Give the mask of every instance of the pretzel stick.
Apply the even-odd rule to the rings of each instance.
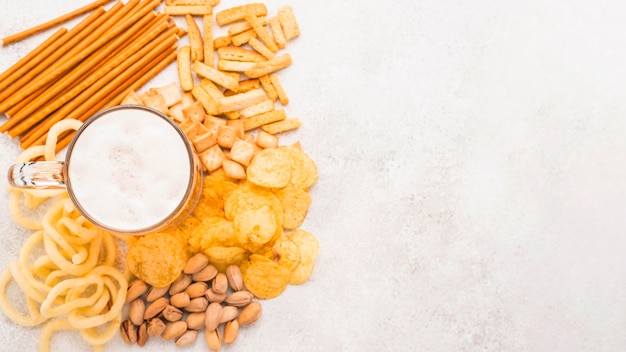
[[[84,112],[89,109],[89,106],[94,105],[116,87],[108,83],[110,82],[123,82],[143,65],[162,52],[176,43],[177,38],[174,34],[178,28],[172,28],[163,33],[149,44],[137,51],[133,51],[132,55],[126,56],[123,63],[117,64],[96,82],[94,82],[78,96],[63,106],[42,123],[33,127],[37,132],[33,133],[29,139],[21,141],[24,147],[36,144],[38,138],[45,134],[50,127],[63,118],[74,118],[79,119],[85,116]],[[128,73],[124,71],[131,66],[132,71]]]
[[[9,36],[2,39],[2,46],[21,40],[27,37],[53,27],[83,14],[99,7],[111,1],[112,0],[99,0],[90,4],[66,14],[52,20],[31,28],[15,34]]]
[[[151,21],[149,24],[141,28],[141,30],[134,33],[132,37],[127,42],[131,42],[135,40],[139,37],[144,35],[150,30],[157,26],[162,21],[164,21],[166,17],[170,17],[162,13],[158,13]],[[99,69],[103,66],[117,54],[125,48],[123,47],[118,47],[115,51],[107,56],[104,60],[94,67],[90,69],[86,76],[92,75],[95,71]],[[43,89],[34,94],[30,97],[6,112],[7,116],[12,116],[15,112],[34,99],[39,95],[43,93],[44,89]],[[32,134],[37,130],[31,128],[28,132],[23,135],[20,139],[20,144],[24,140],[30,139]],[[75,82],[70,89],[80,83]],[[17,108],[15,111],[10,111],[15,108]]]
[[[136,4],[137,0],[131,0],[128,5],[116,5],[112,10],[100,18],[96,20],[98,24],[93,30],[86,33],[81,33],[75,38],[71,38],[72,45],[67,45],[63,47],[58,56],[60,57],[51,62],[43,71],[38,73],[37,79],[33,79],[24,87],[4,102],[3,105],[11,106],[33,93],[42,86],[57,79],[73,67],[80,63],[83,59],[105,43],[111,38],[106,34],[110,32],[117,34],[124,28],[115,28],[115,24],[125,17],[129,10]],[[22,120],[18,115],[17,119]]]
[[[167,22],[169,19],[169,17],[162,13],[157,13],[152,19],[149,23],[142,27],[136,32],[128,39],[127,43],[135,42],[139,37],[143,36],[151,30],[163,22]],[[111,60],[123,50],[127,47],[123,45],[117,48],[104,59],[94,67],[89,70],[85,77],[91,75],[95,72],[103,67],[107,62]],[[26,137],[30,132],[30,130],[28,134],[27,132],[23,137]]]
[[[145,36],[139,38],[137,42],[132,43],[113,60],[109,61],[104,67],[93,75],[87,78],[79,85],[62,97],[56,100],[57,104],[48,111],[42,110],[41,114],[37,113],[32,117],[46,119],[32,128],[37,131],[30,136],[30,139],[37,138],[43,134],[57,122],[72,113],[76,113],[75,108],[84,101],[93,101],[100,88],[120,74],[134,62],[138,62],[143,57],[150,58],[154,50],[159,49],[162,51],[166,49],[165,45],[172,46],[177,39],[174,34],[176,29],[171,29],[164,32],[162,31],[169,26],[166,22],[161,24],[163,25],[156,28]],[[54,116],[47,115],[54,111]]]
[[[108,54],[119,48],[124,47],[124,43],[132,36],[135,31],[139,31],[143,27],[155,16],[149,14],[134,24],[131,28],[80,63],[81,64],[58,80],[44,93],[40,95],[31,103],[14,115],[17,118],[28,115],[40,116],[44,116],[52,112],[72,98],[72,92],[78,93],[88,85],[90,81],[83,79],[91,68],[103,62],[118,64],[116,60],[105,60]],[[80,84],[58,98],[52,99],[68,89],[67,88],[73,84],[71,83],[82,81]],[[50,101],[53,101],[35,114],[34,112]],[[155,36],[150,37],[145,37],[144,44]],[[34,124],[25,120],[22,123]]]
[[[33,80],[36,76],[61,57],[65,51],[80,40],[81,33],[93,30],[103,19],[104,10],[100,8],[85,19],[74,28],[63,35],[33,59],[12,74],[12,80],[5,82],[11,85],[4,88],[0,96],[0,101],[4,101],[17,91]],[[3,102],[0,106],[0,114],[8,109],[8,105]]]
[[[33,100],[37,98],[37,96],[44,93],[52,84],[49,84],[39,89],[36,93],[21,101],[16,105],[13,106],[4,113],[10,118],[12,116]]]
[[[143,67],[131,77],[127,79],[119,86],[103,99],[101,105],[105,106],[95,106],[82,116],[86,118],[93,115],[102,108],[108,108],[114,106],[119,105],[126,94],[131,90],[136,90],[145,84],[176,59],[176,55],[175,48],[171,48],[159,56]],[[68,145],[76,132],[68,132],[65,136],[61,137],[57,143],[57,152]],[[109,102],[104,104],[107,100]]]
[[[47,48],[53,44],[58,39],[69,31],[65,28],[61,28],[37,47],[24,57],[0,75],[0,91],[7,87],[6,86],[10,85],[13,80],[15,80],[16,72],[22,67],[23,67],[33,60]]]
[[[74,48],[68,53],[69,61],[65,62],[49,71],[45,71],[45,76],[28,87],[32,90],[37,87],[63,76],[64,73],[69,70],[104,45],[109,45],[111,40],[134,24],[137,20],[145,15],[152,9],[146,6],[138,11],[128,12],[137,4],[138,0],[132,0],[120,13],[129,16],[123,18],[121,24],[117,24],[113,17],[100,29],[92,34],[103,32],[103,35],[99,37],[92,43],[88,40],[83,41],[78,47]],[[29,116],[21,112],[13,116],[20,124],[9,131],[9,136],[14,137],[22,133],[30,128],[33,124],[37,123],[44,114],[43,110],[34,115]],[[29,94],[28,89],[22,90],[12,99],[18,101],[24,98]],[[158,0],[154,0],[150,3],[158,4]],[[22,124],[22,120],[27,120],[28,122]],[[47,111],[47,114],[52,111]]]
[[[144,26],[143,26],[131,36],[127,41],[129,43],[134,41],[138,38],[144,35],[150,30],[159,25],[163,22],[168,22],[168,16],[162,13],[151,13],[154,17]],[[124,46],[120,46],[102,61],[100,64],[93,68],[93,70],[97,69],[101,67],[108,61],[112,59],[116,55],[124,49]]]
[[[106,14],[102,17],[102,12],[98,11],[93,13],[98,16],[88,18],[86,22],[80,25],[67,33],[64,43],[60,48],[54,47],[49,47],[56,49],[52,52],[48,53],[41,53],[44,59],[35,66],[26,72],[12,85],[0,95],[0,112],[6,111],[18,102],[8,101],[26,87],[39,78],[45,72],[47,67],[54,65],[69,48],[77,43],[80,38],[84,37],[84,33],[88,33],[95,29],[105,18]],[[6,132],[21,120],[12,118],[0,127],[0,132]],[[48,54],[45,58],[43,54]],[[47,85],[51,84],[48,81]]]
[[[31,145],[35,145],[43,143],[45,140],[45,134],[41,137],[37,138],[33,135],[39,135],[43,132],[45,132],[45,127],[42,131],[36,128],[33,128],[25,135],[20,140],[20,145],[22,148],[26,148]],[[80,118],[81,115],[90,116],[99,110],[101,106],[108,102],[116,94],[110,94],[100,103],[96,98],[94,107],[87,112],[79,113],[86,109],[83,107],[75,110],[68,116],[77,116],[74,118]],[[118,79],[119,83],[119,88],[118,86],[116,95],[131,84],[150,68],[156,64],[152,62],[149,66],[141,67],[138,73],[127,81],[123,79]],[[60,120],[58,111],[49,116],[51,120]],[[166,67],[171,60],[165,64],[156,72],[152,73],[150,77],[152,77]],[[120,95],[113,105],[118,105],[124,97]],[[139,82],[140,83],[137,88],[144,84]],[[162,59],[167,56],[162,54]],[[103,90],[110,90],[110,87]],[[59,147],[63,148],[66,144]],[[66,143],[70,140],[68,139]]]

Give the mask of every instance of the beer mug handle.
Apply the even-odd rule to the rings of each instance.
[[[60,161],[40,161],[36,162],[32,162],[16,163],[9,168],[8,175],[8,181],[11,186],[18,188],[41,189],[54,189],[65,188],[66,183],[64,162]]]

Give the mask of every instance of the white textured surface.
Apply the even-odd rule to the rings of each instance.
[[[295,63],[280,76],[292,100],[286,111],[303,119],[304,127],[286,139],[298,139],[318,164],[321,178],[311,191],[314,202],[304,227],[317,235],[322,245],[315,272],[308,284],[289,288],[281,297],[264,303],[264,317],[254,326],[242,330],[238,340],[228,351],[626,351],[626,164],[626,102],[626,25],[623,1],[467,1],[434,0],[381,2],[348,0],[266,1],[271,12],[290,2],[304,34],[287,47]],[[89,2],[40,0],[24,2],[1,0],[0,37]],[[0,267],[5,268],[24,240],[25,233],[11,223],[5,201],[0,201]],[[37,331],[16,327],[0,315],[0,351],[35,350]],[[38,37],[0,49],[0,71],[8,67],[43,39]],[[6,169],[18,153],[15,143],[0,137],[0,170]],[[86,349],[73,334],[64,334],[53,340],[57,351]],[[159,351],[172,344],[150,343],[142,350]],[[155,82],[170,82],[176,75],[168,69]],[[222,0],[219,10],[243,2]],[[106,350],[120,351],[119,337]],[[204,350],[202,340],[189,350]],[[0,200],[8,197],[3,187]]]

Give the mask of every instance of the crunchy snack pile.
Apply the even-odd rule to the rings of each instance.
[[[228,35],[213,39],[213,17],[208,9],[200,11],[194,7],[202,1],[166,1],[165,13],[185,14],[190,45],[181,47],[178,51],[177,62],[180,87],[175,83],[149,90],[140,94],[132,91],[123,99],[122,104],[144,105],[165,113],[177,122],[193,143],[206,171],[213,172],[222,168],[230,178],[242,179],[246,178],[244,170],[251,159],[262,148],[278,146],[277,134],[298,128],[302,124],[297,117],[288,118],[284,109],[276,109],[276,101],[285,106],[290,101],[278,77],[278,72],[293,63],[288,53],[279,54],[279,50],[285,47],[288,41],[298,37],[300,32],[291,7],[285,6],[279,9],[277,15],[267,19],[267,7],[261,3],[254,3],[224,10],[217,13],[215,19],[220,26],[228,26]],[[201,31],[191,13],[184,13],[186,6],[193,7],[193,13],[202,14],[203,27]],[[260,128],[256,138],[250,133]],[[266,27],[268,23],[273,35]]]
[[[17,223],[39,230],[25,246],[19,260],[0,276],[0,308],[7,316],[21,325],[32,326],[45,323],[41,336],[42,351],[48,349],[54,331],[78,329],[84,340],[99,350],[119,331],[125,343],[145,346],[149,339],[160,337],[181,346],[193,345],[203,330],[207,348],[215,351],[234,342],[242,328],[261,318],[261,299],[277,298],[290,285],[300,285],[311,277],[319,249],[318,239],[302,227],[313,200],[308,192],[318,179],[318,167],[299,142],[281,145],[279,135],[301,127],[300,118],[289,117],[285,108],[291,101],[278,75],[292,64],[292,57],[283,49],[301,33],[291,6],[281,6],[273,16],[263,3],[252,3],[213,12],[220,0],[166,0],[161,13],[155,11],[162,0],[130,0],[125,4],[119,1],[107,11],[100,6],[107,1],[100,0],[54,22],[97,8],[73,30],[60,29],[26,57],[0,75],[0,111],[10,118],[0,129],[13,137],[19,137],[25,160],[55,159],[55,152],[66,146],[82,121],[101,109],[121,104],[150,106],[172,118],[193,144],[205,170],[201,197],[191,216],[167,230],[138,237],[115,237],[128,243],[124,276],[114,266],[114,235],[90,228],[91,224],[74,225],[64,216],[39,222],[20,216],[18,198],[22,193],[24,206],[40,204],[49,193],[11,190],[13,215]],[[26,258],[37,243],[46,241],[52,227],[65,233],[52,248],[45,242],[45,250],[56,255],[48,261],[38,259],[31,272]],[[27,295],[28,315],[23,317],[6,299],[6,286],[13,279]],[[139,92],[142,86],[175,60],[179,81]],[[50,25],[45,24],[5,40],[12,42]],[[79,288],[71,287],[64,272],[77,276]],[[64,213],[77,215],[67,199],[63,199]],[[186,23],[186,29],[179,28],[173,19],[176,15]],[[178,47],[178,39],[186,34],[190,44]],[[88,227],[93,237],[74,239],[86,232],[81,226]],[[94,286],[98,292],[85,299]],[[216,37],[215,31],[224,31],[228,34]],[[86,270],[71,272],[76,267]]]
[[[312,201],[307,191],[318,179],[317,165],[303,150],[300,144],[280,145],[278,134],[300,127],[299,118],[288,118],[284,109],[276,108],[290,103],[285,90],[278,78],[278,72],[292,64],[290,54],[278,52],[300,33],[292,9],[288,6],[282,7],[276,16],[269,17],[265,4],[255,3],[227,9],[217,13],[215,19],[219,26],[228,26],[228,35],[213,39],[213,17],[206,7],[198,8],[196,0],[166,1],[166,13],[185,16],[190,45],[179,48],[177,60],[179,82],[149,89],[141,93],[130,92],[121,103],[149,106],[166,114],[176,121],[194,145],[206,172],[201,199],[191,216],[170,233],[184,241],[191,260],[168,290],[154,284],[149,292],[160,292],[159,299],[150,303],[158,294],[135,300],[131,305],[131,311],[144,309],[140,301],[149,304],[145,309],[159,312],[146,317],[126,320],[121,329],[126,342],[145,344],[148,337],[161,336],[183,346],[193,343],[197,338],[199,330],[204,329],[207,347],[218,351],[222,343],[232,343],[240,325],[247,324],[249,314],[256,320],[260,314],[260,304],[251,298],[270,299],[279,296],[289,284],[296,285],[306,282],[312,273],[320,244],[313,235],[300,227],[305,219]],[[239,277],[229,296],[222,288],[223,274]],[[198,270],[211,272],[203,279],[194,279],[195,272],[188,266],[198,266]],[[247,306],[239,314],[233,302],[242,298]],[[148,289],[146,284],[157,278],[142,276],[138,287]],[[202,16],[202,29],[197,26],[193,15]],[[178,285],[187,287],[194,293],[171,288]]]

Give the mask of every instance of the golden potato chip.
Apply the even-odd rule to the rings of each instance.
[[[209,247],[202,252],[208,256],[210,264],[214,265],[219,272],[225,272],[227,267],[232,264],[235,265],[239,265],[248,259],[246,251],[240,247]]]
[[[137,240],[129,249],[127,255],[127,267],[131,273],[148,284],[155,287],[163,287],[172,283],[180,274],[188,258],[183,243],[173,235],[163,232],[146,235]]]
[[[314,262],[303,262],[301,261],[298,266],[294,270],[290,278],[289,284],[294,285],[299,285],[307,281],[311,275],[314,269]]]
[[[235,235],[240,245],[249,250],[256,248],[260,245],[264,245],[270,241],[280,229],[275,216],[272,210],[269,206],[265,205],[259,208],[246,210],[237,213],[234,218],[233,223]]]
[[[283,228],[288,229],[295,229],[299,227],[305,219],[312,201],[311,197],[305,190],[289,185],[280,189],[274,190],[274,193],[281,203],[283,210]]]
[[[315,183],[318,177],[318,170],[314,161],[305,153],[300,149],[293,146],[282,146],[277,149],[284,150],[289,155],[291,162],[291,167],[289,184],[295,187],[307,190]]]
[[[252,254],[249,258],[249,262],[241,266],[245,269],[242,274],[245,287],[258,298],[264,299],[268,299],[276,297],[282,293],[288,285],[291,274],[289,270],[268,258],[257,254]]]
[[[298,246],[300,253],[300,262],[293,272],[289,283],[295,285],[301,284],[308,280],[314,269],[314,263],[319,251],[319,241],[310,233],[301,229],[297,229],[288,234],[287,238],[293,242]]]
[[[238,187],[236,184],[219,176],[208,175],[204,177],[203,182],[202,194],[198,203],[192,214],[198,218],[213,217],[224,217],[224,198]]]
[[[201,252],[210,247],[216,246],[229,247],[239,245],[234,233],[233,223],[221,217],[209,217],[207,218],[203,218],[196,227],[191,230],[192,234],[188,236],[188,242],[190,249],[193,253]]]
[[[249,259],[248,257],[248,259],[242,262],[239,266],[240,270],[242,274],[243,275],[250,265],[251,263]]]
[[[272,259],[280,265],[290,270],[290,272],[293,272],[299,264],[301,260],[300,251],[299,247],[292,241],[285,236],[281,236],[281,237],[277,239],[272,248]]]
[[[200,220],[193,216],[189,216],[180,223],[170,230],[166,231],[171,234],[178,238],[182,243],[187,243],[192,235],[193,231],[196,227],[200,225]]]
[[[283,210],[279,199],[269,190],[246,182],[230,193],[228,195],[224,201],[224,211],[226,219],[233,220],[238,212],[249,210],[257,209],[266,205],[269,206],[276,218],[277,224],[282,228],[283,220]]]
[[[247,179],[251,182],[259,186],[270,188],[281,188],[287,185],[290,181],[293,167],[290,155],[285,148],[268,148],[259,152],[251,161],[247,169]]]

